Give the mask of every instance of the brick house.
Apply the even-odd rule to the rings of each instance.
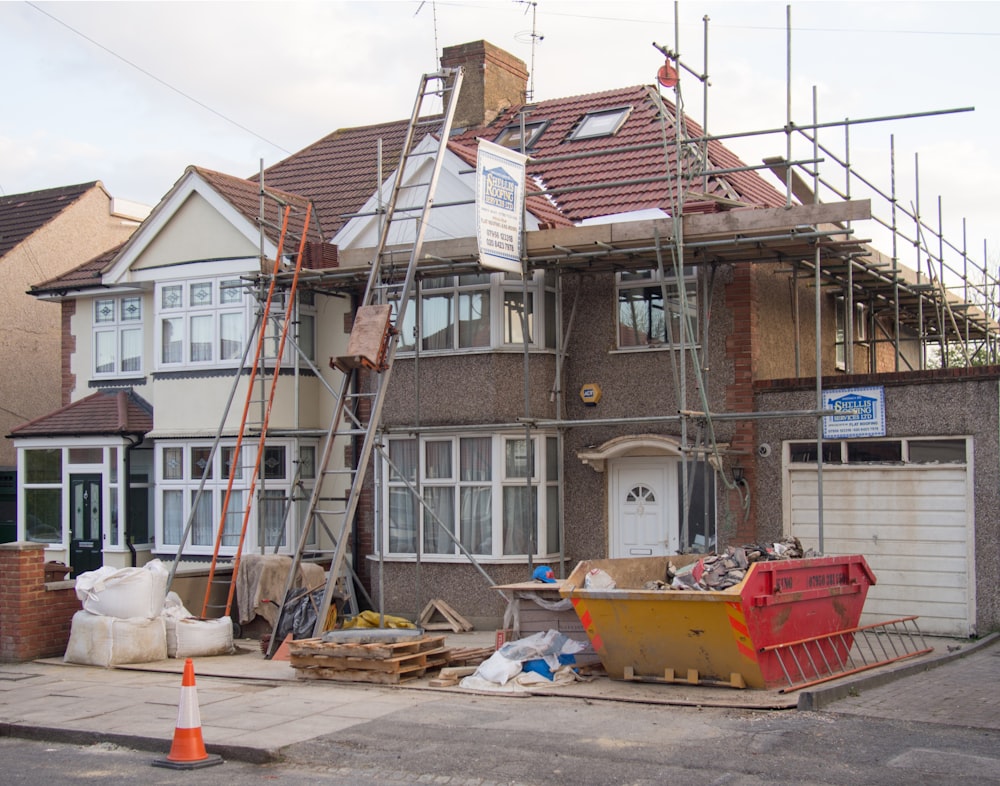
[[[5,435],[18,426],[60,406],[60,343],[64,333],[59,311],[25,294],[32,283],[64,273],[99,254],[126,241],[146,214],[145,207],[113,198],[99,181],[24,193],[0,196],[0,290],[5,307],[0,318],[0,354],[7,372],[0,383],[0,398],[5,402],[0,412],[0,428]],[[0,446],[0,541],[14,540],[15,510],[14,484],[16,453],[13,444],[6,440]]]
[[[921,613],[931,633],[970,635],[1000,626],[997,500],[998,367],[929,369],[927,346],[934,315],[947,305],[963,336],[994,347],[998,326],[979,306],[932,287],[894,260],[888,273],[880,254],[853,235],[873,214],[869,199],[819,201],[750,166],[676,110],[655,84],[525,103],[527,72],[522,61],[482,41],[444,49],[441,66],[465,70],[462,94],[421,262],[413,307],[407,311],[382,421],[385,456],[375,460],[369,490],[351,531],[353,570],[388,613],[416,615],[430,598],[442,598],[481,626],[495,624],[504,606],[493,585],[528,579],[537,563],[565,574],[581,559],[698,551],[792,535],[829,553],[864,553],[883,579],[870,595],[870,609],[881,616]],[[337,131],[248,180],[190,168],[121,252],[93,263],[100,282],[69,275],[38,286],[34,293],[76,309],[66,354],[71,400],[83,402],[96,391],[127,391],[148,404],[153,426],[143,436],[147,522],[140,525],[99,514],[118,533],[103,555],[176,555],[181,521],[195,518],[195,535],[184,556],[206,557],[237,427],[232,417],[222,420],[223,450],[209,470],[209,501],[193,501],[227,388],[238,370],[235,347],[252,334],[253,298],[229,282],[259,277],[277,249],[271,221],[259,221],[255,195],[264,187],[288,203],[312,205],[318,219],[317,264],[300,294],[299,344],[310,361],[337,356],[347,341],[354,302],[378,238],[380,190],[395,160],[407,123],[399,122]],[[274,468],[267,497],[240,500],[251,508],[249,550],[290,551],[331,406],[325,390],[337,372],[318,362],[297,365],[264,452]],[[481,138],[528,154],[523,276],[480,267],[475,222],[476,146]],[[136,369],[96,364],[102,300],[142,305],[142,352]],[[14,434],[23,460],[44,449],[63,451],[62,477],[89,470],[69,453],[79,434],[21,430]],[[101,490],[126,509],[125,443],[101,445]],[[847,400],[846,421],[867,408],[879,416],[871,427],[819,418]],[[228,517],[222,551],[235,550]],[[393,240],[393,252],[413,242],[404,232]],[[68,522],[53,553],[70,545]],[[128,541],[138,530],[148,533],[146,544]],[[402,475],[421,491],[415,500]]]

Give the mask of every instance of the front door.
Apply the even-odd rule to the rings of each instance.
[[[676,468],[677,460],[657,458],[621,458],[611,462],[609,477],[611,487],[609,491],[610,509],[609,513],[610,529],[609,545],[611,558],[620,558],[667,555],[677,553],[679,542]]]
[[[95,570],[103,565],[102,540],[102,493],[102,475],[70,475],[71,536],[70,541],[70,561],[74,577],[85,571]]]

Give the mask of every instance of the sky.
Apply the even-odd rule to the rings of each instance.
[[[385,0],[305,2],[0,2],[0,195],[100,180],[113,196],[154,206],[192,164],[246,177],[338,129],[409,117],[422,73],[435,71],[441,47],[485,39],[526,61],[534,98],[547,99],[653,82],[664,57],[655,45],[681,53],[681,98],[687,113],[714,134],[746,134],[725,143],[751,165],[786,151],[785,135],[758,132],[783,127],[790,112],[794,123],[834,123],[819,132],[822,177],[855,197],[865,189],[831,159],[850,160],[852,169],[889,196],[895,177],[897,204],[916,210],[933,229],[940,225],[950,242],[995,269],[1000,259],[1000,214],[992,198],[1000,178],[1000,89],[1000,2],[732,2],[588,0]],[[888,201],[877,196],[872,210],[889,219]],[[809,146],[795,149],[792,158],[814,157]]]

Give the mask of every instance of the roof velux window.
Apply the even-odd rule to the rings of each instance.
[[[524,124],[523,145],[522,144],[522,132],[520,123],[506,126],[495,139],[495,143],[515,150],[528,150],[534,146],[547,126],[549,121],[538,121]]]
[[[589,113],[585,115],[570,136],[571,140],[585,139],[606,136],[611,136],[617,133],[631,112],[632,107],[628,106],[609,110]]]

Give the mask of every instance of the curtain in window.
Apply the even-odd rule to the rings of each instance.
[[[492,490],[490,484],[491,477],[492,441],[490,437],[476,437],[460,439],[460,452],[461,482],[483,481],[486,485],[478,486],[463,485],[460,490],[460,533],[462,546],[474,554],[492,554]]]
[[[95,372],[100,374],[111,373],[115,372],[115,333],[112,331],[103,331],[95,334]]]
[[[222,541],[222,546],[238,546],[243,523],[244,514],[243,491],[233,489],[230,494],[229,504],[226,513]]]
[[[284,522],[287,500],[283,491],[271,491],[262,493],[260,500],[260,511],[261,543],[266,547],[273,547],[279,543],[283,545],[285,541],[285,531]]]
[[[405,487],[394,487],[389,490],[388,512],[389,522],[389,536],[388,551],[395,553],[416,553],[416,500],[410,490]]]
[[[455,549],[452,540],[442,526],[446,527],[453,535],[455,518],[454,503],[454,487],[441,487],[429,486],[424,488],[423,495],[424,503],[434,515],[425,510],[423,518],[424,522],[423,533],[423,552],[429,554],[447,554],[454,553]]]
[[[183,358],[182,331],[182,321],[179,317],[162,320],[161,355],[161,362],[166,363],[180,363]]]
[[[529,497],[526,486],[505,486],[503,492],[503,554],[508,555],[527,554],[531,552],[531,534],[537,495],[537,489],[533,486]]]
[[[190,318],[190,358],[192,362],[212,360],[212,345],[213,339],[212,316],[205,315]]]
[[[180,543],[184,525],[183,508],[183,492],[175,490],[164,490],[163,495],[163,535],[165,544],[176,545]]]
[[[141,368],[142,342],[142,329],[130,329],[121,331],[121,372],[138,372]]]
[[[207,545],[214,545],[213,506],[213,492],[209,490],[204,490],[194,510],[192,522],[192,544],[200,546]],[[191,492],[192,507],[197,496],[197,490]]]
[[[220,316],[220,360],[240,359],[242,356],[244,340],[243,335],[243,315],[239,313],[225,313]]]

